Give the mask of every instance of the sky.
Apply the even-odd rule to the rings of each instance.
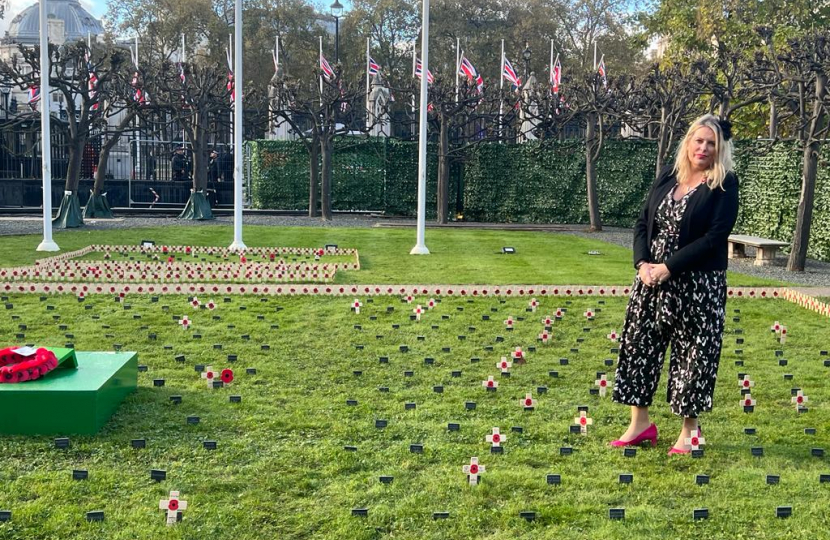
[[[35,4],[35,0],[8,0],[8,6],[6,10],[4,18],[0,20],[0,36],[3,36],[8,28],[11,21],[14,17],[26,8]],[[101,19],[106,11],[106,0],[80,0],[81,5],[95,17]]]

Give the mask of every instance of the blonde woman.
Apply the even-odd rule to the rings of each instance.
[[[613,394],[613,401],[631,406],[631,420],[628,428],[611,446],[635,445],[647,441],[657,445],[657,428],[649,419],[649,408],[658,385],[667,346],[671,345],[667,390],[671,411],[683,419],[680,434],[668,454],[688,454],[691,448],[685,442],[698,427],[699,413],[710,411],[720,357],[725,315],[727,252],[727,240],[736,221],[738,209],[738,179],[733,171],[731,125],[709,114],[694,121],[679,146],[674,165],[667,166],[659,175],[651,189],[634,230],[634,261],[637,273],[627,307]]]

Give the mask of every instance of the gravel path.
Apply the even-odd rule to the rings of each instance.
[[[757,277],[780,280],[797,284],[804,287],[819,287],[830,288],[830,263],[809,260],[804,273],[789,272],[785,270],[786,258],[780,253],[773,266],[759,267],[753,265],[754,251],[747,247],[748,259],[730,259],[729,270]],[[323,222],[317,217],[249,214],[244,217],[244,224],[249,225],[323,227],[372,227],[376,225],[400,227],[414,227],[414,221],[382,218],[362,215],[336,215],[332,222]],[[233,226],[233,217],[223,215],[212,221],[179,221],[172,217],[144,217],[132,216],[110,220],[87,220],[83,230],[98,230],[174,226]],[[584,225],[552,225],[546,229],[561,233],[599,240],[619,245],[630,249],[632,242],[632,229],[609,227],[598,233],[587,232]],[[0,235],[40,234],[42,221],[36,216],[0,216]],[[478,224],[466,223],[460,228],[469,229],[476,228]],[[518,229],[521,225],[502,225],[505,230]],[[494,224],[481,224],[490,228],[499,226]],[[544,230],[545,226],[535,226],[540,230]]]

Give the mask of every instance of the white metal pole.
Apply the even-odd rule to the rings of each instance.
[[[422,29],[421,57],[422,65],[422,72],[420,84],[420,105],[419,132],[418,199],[417,230],[417,237],[416,246],[411,249],[410,254],[425,255],[430,253],[425,244],[426,184],[427,176],[427,113],[428,91],[428,39],[429,17],[429,0],[423,0]]]
[[[59,251],[59,247],[52,238],[51,191],[51,158],[49,80],[49,76],[51,68],[48,47],[47,22],[47,0],[39,0],[40,65],[41,147],[43,192],[43,239],[36,249],[40,251]]]
[[[458,102],[459,98],[459,77],[461,58],[462,55],[460,49],[460,38],[457,38],[456,55],[455,83],[456,89],[455,101]],[[427,72],[423,71],[422,75]]]
[[[322,64],[323,53],[322,50],[322,36],[320,36],[319,41],[319,50],[318,69]],[[321,68],[320,71],[319,82],[321,103],[322,105],[323,85],[323,76]]]
[[[185,56],[185,37],[182,33],[181,40],[181,58],[180,60],[183,65],[186,59]],[[182,127],[182,147],[184,148],[186,147],[185,128],[183,122]]]
[[[417,65],[416,54],[417,41],[414,41],[412,48],[412,74],[413,78],[416,78]],[[416,109],[416,105],[414,93],[413,92],[411,103],[413,115]],[[422,71],[422,77],[425,76]]]
[[[554,60],[554,43],[551,38],[550,56],[549,71],[549,91],[552,95],[552,83],[554,80],[555,75],[554,72],[555,65]]]
[[[141,121],[139,115],[136,115],[135,122],[138,128],[136,132],[137,160],[137,164],[136,169],[138,172],[137,180],[140,180],[143,175],[143,166],[141,148],[141,136],[140,127]],[[135,56],[138,60],[139,48],[138,50],[139,44],[138,35],[134,36],[135,50]],[[131,186],[128,186],[128,207],[131,207],[132,202],[131,193]]]
[[[234,229],[234,240],[229,249],[238,251],[242,251],[246,249],[242,236],[243,179],[243,153],[242,149],[243,139],[243,83],[242,36],[242,0],[235,0],[234,29],[235,33],[234,60],[233,70],[235,98],[234,103]]]
[[[501,55],[499,79],[500,80],[499,113],[499,134],[500,142],[503,142],[504,137],[503,136],[503,99],[502,94],[504,82],[504,72],[505,62],[504,41],[502,38],[501,43]]]
[[[597,67],[597,43],[598,42],[594,41],[594,45],[593,62],[593,68],[596,73]]]
[[[370,115],[369,111],[370,81],[369,67],[370,49],[370,38],[367,38],[366,43],[366,125],[368,130],[371,126]]]

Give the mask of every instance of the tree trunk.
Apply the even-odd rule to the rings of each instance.
[[[320,144],[318,140],[313,140],[309,152],[309,169],[310,173],[309,178],[309,196],[308,213],[309,217],[319,217],[319,211],[318,207],[319,201],[319,170]]]
[[[193,158],[192,183],[193,188],[185,207],[178,217],[179,219],[200,220],[211,220],[215,219],[206,195],[208,175],[207,166],[208,161],[207,150],[207,125],[202,126],[201,123],[209,120],[197,112],[192,120],[193,124],[186,131],[190,136]]]
[[[825,119],[824,115],[823,102],[826,97],[826,88],[827,78],[823,72],[819,72],[816,77],[815,88],[815,98],[813,102],[812,120],[809,130],[809,138],[805,142],[803,158],[802,188],[797,213],[797,220],[793,238],[792,248],[787,265],[787,271],[804,271],[806,263],[814,200],[818,158],[821,147],[821,141],[817,140],[815,135],[823,127]]]
[[[321,171],[321,213],[323,221],[330,221],[333,219],[332,214],[331,189],[332,171],[332,143],[330,134],[324,134],[321,138],[322,166]]]
[[[602,230],[601,220],[598,203],[598,197],[596,184],[597,180],[597,176],[595,159],[597,147],[599,143],[597,135],[597,119],[595,113],[588,113],[587,118],[586,141],[586,168],[587,190],[587,197],[590,225],[589,230],[593,232],[598,232]]]
[[[803,169],[802,186],[797,212],[797,221],[793,238],[792,247],[787,265],[787,271],[804,271],[806,261],[813,207],[818,159],[820,144],[815,141],[804,149],[802,165]]]
[[[769,127],[769,137],[773,140],[777,138],[778,126],[778,117],[777,110],[775,102],[771,96],[769,99],[770,110]]]
[[[83,213],[84,218],[112,218],[113,214],[103,190],[108,160],[112,149],[115,145],[120,137],[120,132],[116,132],[114,136],[107,140],[101,149],[94,177],[94,183],[92,192]]]
[[[667,116],[664,108],[661,112],[661,122],[658,133],[658,142],[655,179],[659,175],[664,165],[668,152],[668,146],[669,132],[670,128],[667,124]]]
[[[83,152],[88,136],[77,136],[72,138],[69,147],[69,158],[65,183],[65,193],[58,208],[56,216],[53,220],[53,227],[58,228],[76,228],[84,225],[82,212],[79,204],[78,191],[81,164],[83,156]]]
[[[77,192],[80,178],[80,172],[84,151],[88,138],[89,137],[80,135],[73,138],[69,146],[69,151],[68,164],[65,182],[65,191]]]
[[[449,124],[448,119],[442,118],[440,123],[439,140],[438,168],[437,189],[437,222],[440,224],[446,224],[448,220],[449,174]]]

